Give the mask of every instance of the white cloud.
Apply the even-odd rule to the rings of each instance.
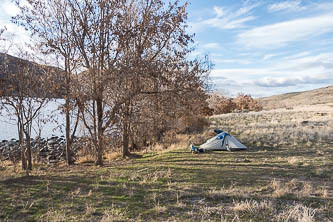
[[[222,46],[218,43],[214,43],[216,42],[212,43],[207,43],[202,46],[204,49],[220,49],[221,47]]]
[[[259,3],[252,4],[252,5],[250,4],[246,1],[244,5],[244,6],[239,9],[234,13],[234,17],[238,17],[243,15],[247,15],[247,14],[251,13],[252,10],[260,5]]]
[[[10,52],[13,47],[14,46],[22,46],[27,43],[29,43],[31,42],[29,34],[28,34],[23,27],[20,27],[8,21],[6,21],[0,20],[0,27],[6,27],[6,32],[5,30],[4,37],[9,41],[7,41],[9,49]],[[4,47],[7,48],[7,47],[8,46]]]
[[[220,44],[223,50],[210,50],[216,53],[224,53],[220,55],[210,54],[212,62],[219,68],[212,71],[211,76],[218,89],[225,89],[233,93],[240,92],[262,95],[267,95],[317,88],[333,84],[333,55],[332,51],[333,17],[333,3],[329,0],[322,1],[282,0],[265,2],[254,0],[251,4],[255,1],[261,3],[261,7],[256,8],[250,5],[250,0],[244,4],[236,2],[229,6],[225,6],[221,3],[211,9],[211,13],[206,13],[206,17],[200,19],[195,25],[202,31],[209,27],[214,27],[206,31],[212,33],[216,32],[220,34],[219,30],[223,30],[220,42],[216,39],[206,42],[200,39],[202,49],[214,49],[218,46],[210,43],[213,41]],[[238,4],[239,8],[235,8]]]
[[[237,36],[237,42],[242,45],[248,48],[258,48],[269,49],[278,48],[286,45],[291,42],[295,42],[308,39],[312,37],[318,36],[323,34],[328,33],[333,31],[333,14],[328,14],[320,16],[293,20],[259,27],[248,30],[241,33]]]
[[[332,11],[333,9],[333,3],[331,2],[327,2],[323,3],[317,3],[313,4],[313,6],[312,7],[320,11]]]
[[[253,96],[256,97],[270,96],[271,95],[284,93],[292,91],[308,90],[321,87],[327,86],[333,84],[333,77],[329,74],[307,75],[303,76],[295,77],[296,72],[289,73],[289,76],[277,77],[274,76],[274,71],[267,69],[264,68],[256,70],[254,69],[232,70],[217,70],[212,77],[212,79],[214,82],[214,88],[218,91],[222,90],[227,91],[234,97],[238,92],[249,93]],[[252,72],[257,73],[257,75],[250,77],[253,80],[246,78],[247,74]],[[275,72],[276,76],[278,73],[281,75],[286,74],[285,72]],[[264,73],[272,73],[265,76]],[[227,77],[219,76],[221,75],[225,75]]]
[[[307,51],[303,52],[302,52],[291,55],[284,57],[285,60],[293,59],[302,57],[307,56],[311,54],[311,52]]]
[[[268,60],[275,57],[280,56],[284,53],[277,53],[275,54],[268,54],[263,56],[263,60]]]
[[[215,15],[213,18],[206,19],[199,22],[192,22],[189,24],[192,29],[192,31],[200,31],[207,25],[211,27],[218,28],[223,30],[227,30],[241,28],[247,26],[244,24],[255,19],[256,17],[251,15],[253,9],[259,6],[259,4],[254,4],[250,5],[247,1],[245,3],[242,7],[235,11],[216,6],[213,7],[213,11]]]
[[[287,58],[277,63],[274,67],[274,69],[278,69],[282,71],[286,71],[291,70],[296,73],[294,74],[299,76],[303,75],[320,74],[328,74],[328,73],[332,74],[333,72],[333,53],[322,53],[320,54],[311,56],[297,57],[293,59]]]
[[[300,57],[292,59],[283,59],[276,63],[275,65],[267,67],[267,66],[256,68],[242,68],[220,69],[216,69],[212,71],[211,76],[214,78],[220,77],[231,78],[240,83],[245,83],[249,81],[256,82],[268,85],[279,85],[286,84],[291,81],[298,84],[315,84],[322,83],[329,80],[333,83],[333,53],[322,53],[317,55]],[[307,52],[303,52],[304,56]]]
[[[267,54],[269,55],[265,55],[263,58],[263,60],[267,60],[271,58],[277,56],[274,54]]]
[[[225,14],[223,8],[221,7],[214,6],[213,9],[215,12],[217,17],[221,17]]]
[[[302,84],[302,85],[307,84],[318,84],[333,83],[333,77],[329,75],[318,75],[320,76],[315,76],[293,77],[287,77],[277,78],[269,77],[265,77],[261,79],[253,81],[253,84],[262,87],[283,87],[296,86]]]
[[[231,68],[229,69],[216,69],[212,70],[211,75],[212,78],[221,77],[231,78],[234,80],[238,82],[245,82],[249,80],[250,79],[255,79],[259,78],[263,76],[275,75],[279,75],[284,74],[280,71],[267,68]]]
[[[234,19],[232,20],[228,18],[214,18],[203,21],[202,24],[209,25],[209,26],[221,29],[230,29],[241,28],[245,27],[244,23],[248,21],[250,21],[254,19],[254,17],[253,16],[249,16],[247,17],[238,19]]]
[[[268,6],[268,11],[271,12],[284,11],[282,10],[293,11],[300,11],[306,9],[306,7],[305,6],[301,6],[301,0],[295,0],[293,1],[286,1],[272,4]]]
[[[238,92],[250,93],[257,97],[268,96],[270,95],[284,93],[289,91],[306,90],[327,86],[333,84],[333,53],[323,53],[316,55],[309,56],[310,52],[301,52],[291,56],[282,58],[272,66],[264,66],[256,68],[246,68],[216,69],[212,71],[211,76],[216,83],[216,89],[223,89],[229,91],[234,95]]]
[[[230,59],[218,58],[214,58],[213,56],[212,60],[214,64],[221,64],[225,63],[224,64],[228,63],[231,64],[235,64],[248,65],[252,63],[250,60],[242,59]]]
[[[253,20],[256,18],[253,16],[248,16],[246,17],[237,19],[223,18],[216,18],[210,19],[203,21],[203,24],[209,25],[209,26],[221,29],[233,29],[246,27],[245,26],[244,22],[245,23],[249,21]]]
[[[5,0],[0,6],[0,11],[8,16],[15,16],[20,12],[18,7],[13,3],[7,0]]]
[[[0,3],[0,10],[2,13],[0,16],[0,28],[5,26],[7,30],[4,34],[4,36],[7,40],[2,46],[0,50],[9,53],[13,55],[17,55],[21,48],[28,51],[30,50],[26,45],[27,43],[31,43],[31,40],[29,35],[27,31],[22,27],[12,23],[10,20],[11,16],[15,16],[18,12],[19,14],[19,9],[16,7],[14,3],[9,0],[6,0]]]

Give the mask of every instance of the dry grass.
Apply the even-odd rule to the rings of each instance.
[[[144,153],[153,152],[160,152],[158,153],[168,152],[174,150],[178,150],[180,146],[181,147],[189,147],[187,146],[191,143],[188,141],[190,141],[192,136],[191,135],[183,134],[178,134],[173,137],[166,143],[158,143],[146,148],[144,151]]]
[[[251,213],[262,213],[262,211],[274,211],[274,209],[271,201],[264,200],[264,201],[248,200],[244,200],[246,201],[238,201],[234,202],[234,206],[232,207],[233,211],[243,211]]]
[[[333,142],[333,107],[326,105],[313,105],[315,106],[296,107],[292,110],[288,109],[282,109],[267,111],[244,113],[236,113],[213,116],[211,119],[212,124],[211,128],[220,128],[236,136],[241,141],[254,147],[277,147],[281,146],[298,147],[312,147],[316,145],[321,146]],[[323,155],[319,151],[318,155]]]
[[[104,154],[104,157],[109,161],[118,160],[122,158],[122,153],[118,152],[108,152]]]
[[[292,109],[296,106],[305,105],[326,104],[333,103],[333,86],[328,86],[330,87],[321,88],[309,91],[293,93],[289,93],[280,95],[277,95],[260,99],[261,104],[263,105],[265,109],[270,109],[285,108]]]
[[[284,182],[274,179],[271,182],[270,186],[272,189],[272,197],[277,198],[279,198],[291,196],[295,196],[300,199],[305,198],[309,198],[317,196],[324,197],[322,198],[327,198],[328,196],[328,191],[326,187],[319,184],[314,185],[314,182],[306,181],[300,181],[295,178],[288,182]]]
[[[281,182],[274,179],[271,183],[271,188],[272,186],[273,190],[272,196],[275,197],[280,197],[285,196],[285,195],[290,193],[290,189],[288,185],[287,186],[281,183]]]
[[[288,161],[288,150],[279,150],[279,154],[286,157],[272,158],[277,151],[273,150],[245,152],[214,152],[197,155],[193,155],[184,149],[143,154],[141,158],[109,162],[105,168],[99,168],[92,165],[83,164],[70,167],[60,166],[48,168],[46,172],[33,171],[31,177],[21,177],[21,171],[15,177],[12,173],[13,166],[7,166],[5,172],[13,178],[0,181],[0,217],[3,221],[27,217],[30,220],[53,221],[320,221],[324,221],[331,217],[333,206],[332,185],[327,174],[318,176],[304,165],[291,165]],[[321,166],[323,157],[312,160],[312,165]],[[313,153],[302,153],[306,162]],[[298,157],[302,151],[295,150],[292,155]],[[236,159],[250,159],[252,162],[240,162]],[[309,173],[315,177],[316,181],[309,180]],[[327,170],[331,169],[328,160],[325,164]],[[325,151],[332,155],[333,149],[329,148]]]
[[[245,198],[249,197],[251,190],[249,189],[243,189],[234,185],[229,186],[231,187],[225,188],[226,187],[218,188],[214,187],[208,190],[207,193],[210,197],[214,199],[218,199],[222,198],[226,196],[233,196]]]
[[[85,215],[89,217],[93,216],[96,212],[96,208],[91,204],[86,203]]]
[[[121,208],[117,207],[113,205],[108,209],[106,209],[103,213],[103,215],[100,221],[101,222],[106,222],[123,221],[134,221],[127,217],[128,212],[125,210]]]
[[[68,218],[65,213],[64,211],[55,210],[53,209],[49,209],[46,214],[43,215],[41,219],[41,221],[45,221],[45,222],[49,221],[58,222],[63,222],[67,220],[68,220]]]
[[[332,129],[327,115],[317,115],[313,108],[300,111],[296,109],[244,114],[230,114],[212,117],[213,124],[210,128],[219,128],[227,130],[252,149],[241,152],[214,152],[198,154],[190,154],[188,147],[189,141],[202,141],[211,136],[211,131],[207,131],[199,137],[179,134],[169,145],[169,150],[162,144],[136,154],[138,158],[120,158],[118,153],[105,154],[105,167],[95,167],[86,157],[79,160],[78,164],[70,167],[60,164],[52,166],[37,165],[28,178],[19,166],[8,163],[0,163],[0,221],[182,221],[298,221],[330,221],[333,216],[333,157],[333,145],[324,142],[332,137],[323,131]],[[305,125],[302,121],[309,121]]]
[[[295,222],[293,221],[302,222],[311,222],[315,221],[315,218],[316,210],[306,206],[299,204],[297,204],[293,206],[288,206],[284,211],[277,216],[278,221],[289,222]]]
[[[93,156],[89,154],[85,154],[87,155],[80,155],[79,158],[75,161],[80,164],[89,163],[94,163],[96,158]]]
[[[304,161],[303,158],[292,156],[293,157],[288,157],[288,163],[292,165],[302,165]]]
[[[317,192],[321,197],[325,199],[326,198],[328,198],[328,189],[326,187],[322,187],[322,188],[317,191]]]

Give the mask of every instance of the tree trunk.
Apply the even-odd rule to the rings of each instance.
[[[129,127],[128,116],[126,115],[124,119],[123,136],[123,158],[125,158],[125,157],[130,155],[129,148]]]
[[[66,100],[66,105],[65,109],[66,109],[65,113],[66,125],[66,159],[67,165],[72,165],[73,163],[72,159],[71,146],[72,142],[71,144],[70,127],[70,121],[69,104],[69,98],[67,95]]]
[[[97,141],[98,139],[97,144],[98,144],[97,149],[97,157],[95,163],[95,165],[102,166],[103,164],[103,154],[104,150],[103,131],[103,109],[103,104],[101,99],[97,99],[96,101],[97,111]]]
[[[69,62],[68,57],[65,57],[65,62],[66,82],[66,92],[65,111],[65,115],[66,127],[65,131],[66,141],[66,161],[67,165],[72,165],[73,163],[71,148],[72,142],[70,132],[70,82],[71,82],[69,70],[68,71],[69,66]]]
[[[26,151],[27,155],[27,169],[31,171],[32,169],[32,162],[31,147],[31,140],[30,135],[27,135],[26,133],[26,141],[27,153]]]
[[[40,163],[41,159],[40,155],[41,141],[41,132],[39,132],[37,143],[37,152],[36,150],[37,154],[36,152],[37,163]]]
[[[23,129],[20,123],[19,124],[19,140],[21,151],[21,157],[22,169],[25,170],[26,170],[27,167],[26,164],[25,152],[24,141]]]

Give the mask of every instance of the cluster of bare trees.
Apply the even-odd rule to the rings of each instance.
[[[45,91],[49,88],[48,83],[50,83],[47,78],[48,76],[44,74],[47,70],[37,65],[33,65],[25,60],[17,60],[13,61],[13,57],[3,54],[2,54],[0,59],[1,61],[0,70],[1,74],[1,88],[0,92],[1,98],[1,105],[7,114],[13,115],[17,121],[17,126],[21,150],[22,168],[31,170],[32,164],[30,141],[32,130],[32,124],[39,114],[39,112],[47,102],[46,96],[44,96]]]
[[[165,132],[175,128],[179,121],[201,113],[206,101],[207,76],[211,68],[208,59],[190,59],[192,36],[186,33],[186,5],[181,5],[178,1],[166,3],[161,0],[57,0],[29,0],[22,5],[16,2],[21,11],[13,20],[16,24],[21,25],[28,30],[42,53],[56,58],[62,71],[54,73],[47,70],[47,74],[35,75],[25,79],[34,79],[41,87],[32,87],[35,82],[21,82],[33,91],[20,94],[6,93],[7,100],[22,98],[25,102],[31,98],[37,103],[28,120],[18,118],[22,121],[32,121],[47,99],[51,97],[44,89],[52,89],[53,96],[56,89],[60,92],[60,96],[65,99],[64,111],[66,123],[66,157],[68,164],[72,164],[71,153],[71,144],[79,120],[83,123],[95,150],[97,165],[103,165],[103,153],[105,149],[105,141],[112,132],[118,131],[122,138],[122,151],[124,156],[129,155],[129,147],[148,144],[160,139]],[[37,71],[27,70],[28,66],[24,66],[15,72],[27,75]],[[30,125],[23,122],[19,135],[31,129]],[[17,110],[21,101],[15,101],[12,106]],[[26,134],[27,142],[30,137]]]
[[[234,98],[228,98],[224,96],[217,94],[211,94],[209,98],[207,99],[209,108],[210,110],[210,114],[221,114],[234,112],[241,111],[259,111],[263,109],[260,103],[256,100],[250,95],[242,94],[244,93],[240,93]]]

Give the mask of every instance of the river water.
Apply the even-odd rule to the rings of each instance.
[[[53,136],[58,136],[65,135],[65,127],[64,114],[58,109],[59,105],[64,105],[65,101],[61,99],[59,99],[48,102],[45,107],[42,108],[40,117],[38,118],[44,122],[36,120],[34,121],[32,133],[32,137],[36,137],[41,128],[41,137],[46,138]],[[18,133],[15,115],[10,114],[6,109],[2,109],[0,115],[0,140],[5,140],[3,139],[9,140],[13,138],[18,139]]]

